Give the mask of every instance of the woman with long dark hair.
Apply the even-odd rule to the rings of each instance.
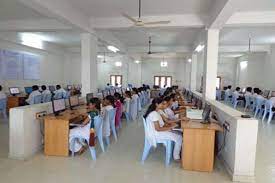
[[[180,154],[182,142],[182,136],[178,134],[171,132],[171,130],[177,125],[173,124],[165,123],[164,122],[161,116],[157,111],[161,109],[161,104],[163,100],[159,98],[155,99],[154,99],[145,114],[144,117],[146,120],[147,125],[153,126],[150,129],[151,136],[154,136],[156,140],[160,141],[163,140],[170,140],[176,143],[173,152],[173,156],[175,160],[179,160],[180,158]]]

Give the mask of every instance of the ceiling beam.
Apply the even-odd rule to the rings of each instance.
[[[219,52],[226,53],[224,52],[228,53],[231,52],[229,53],[233,53],[236,52],[234,53],[247,52],[248,50],[248,45],[220,45],[219,48]],[[251,52],[270,52],[270,45],[253,45],[251,48]]]
[[[210,12],[209,19],[207,24],[207,28],[210,29],[220,29],[225,25],[228,20],[238,8],[241,2],[242,1],[236,0],[217,0],[213,3],[213,7]]]
[[[72,28],[73,27],[64,24],[54,19],[41,19],[37,20],[14,20],[4,21],[0,21],[0,31],[7,31],[26,32],[44,32],[62,30],[71,30]]]
[[[158,25],[152,26],[145,26],[148,27],[204,27],[204,23],[203,19],[204,17],[194,14],[185,14],[181,15],[172,15],[150,16],[146,16],[142,17],[142,20],[146,22],[147,21],[156,21],[165,20],[169,20],[172,22],[169,24]],[[126,28],[131,27],[134,25],[129,20],[123,17],[115,17],[111,18],[92,18],[90,19],[91,25],[95,28],[101,29],[116,28]]]
[[[152,48],[152,52],[164,52],[162,53],[169,52],[186,53],[192,52],[192,46],[155,46]],[[147,53],[148,51],[148,46],[134,46],[132,47],[128,47],[127,50],[128,53]]]
[[[273,11],[261,11],[259,12],[237,12],[233,14],[226,23],[225,27],[230,27],[239,26],[237,27],[244,26],[274,26],[275,24],[275,12]]]

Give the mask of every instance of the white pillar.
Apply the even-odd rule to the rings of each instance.
[[[82,92],[82,96],[86,96],[87,93],[97,93],[97,79],[98,81],[97,74],[97,38],[93,35],[89,33],[85,33],[81,34],[81,74]]]
[[[205,53],[204,60],[205,64],[204,65],[203,84],[203,98],[206,99],[215,100],[216,98],[216,84],[217,70],[218,58],[219,38],[219,30],[217,29],[209,29],[208,31],[207,29],[206,40]]]
[[[197,55],[195,54],[192,55],[191,70],[190,83],[190,87],[191,91],[196,91],[196,87],[197,75]]]

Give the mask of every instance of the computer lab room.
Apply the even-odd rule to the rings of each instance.
[[[139,0],[57,0],[0,0],[0,182],[7,183],[71,183],[80,182],[113,183],[129,182],[134,183],[230,183],[234,182],[249,183],[275,183],[275,177],[275,77],[275,0],[269,0]]]

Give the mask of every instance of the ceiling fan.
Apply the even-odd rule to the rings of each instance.
[[[144,22],[141,18],[141,0],[139,0],[139,14],[138,19],[136,19],[125,13],[122,13],[122,17],[123,16],[129,20],[134,23],[134,26],[140,27],[148,25],[153,25],[164,24],[168,24],[172,21],[160,21]]]

